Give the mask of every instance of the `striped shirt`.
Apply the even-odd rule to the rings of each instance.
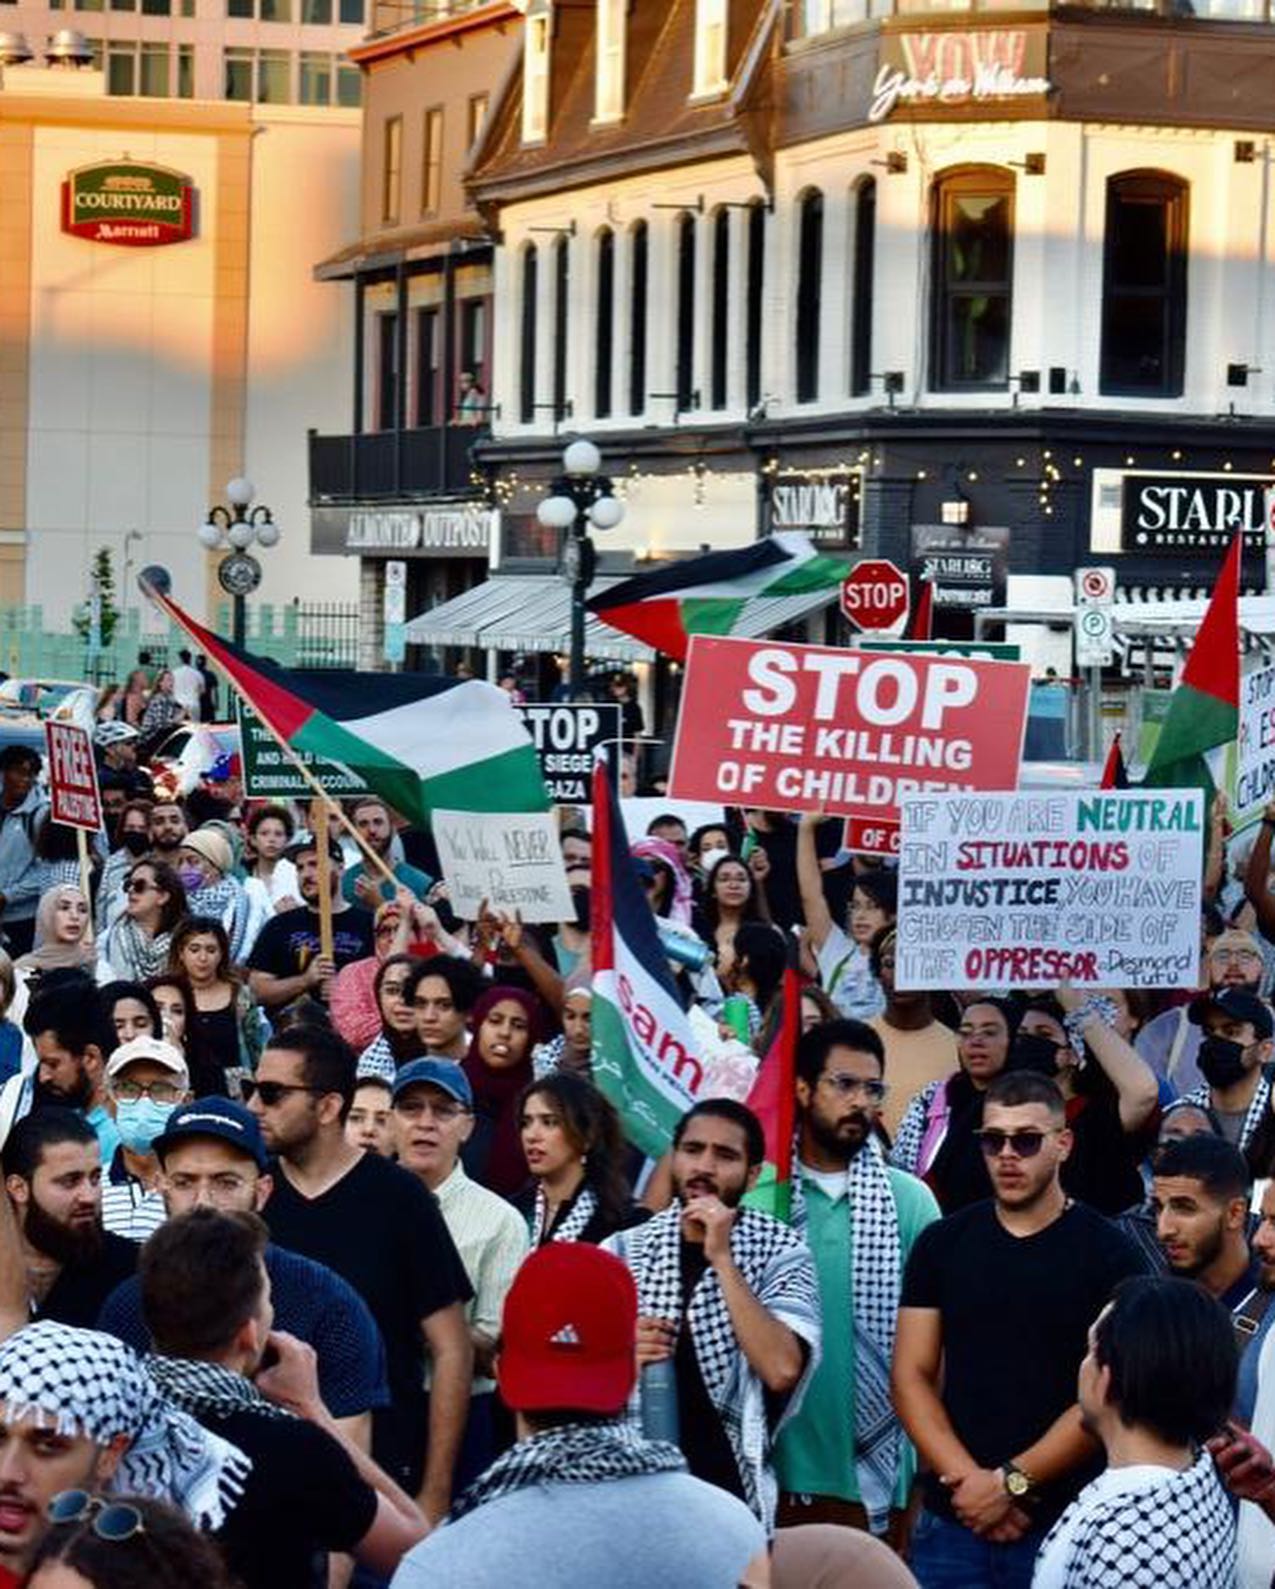
[[[142,1243],[167,1220],[162,1197],[158,1190],[147,1190],[141,1181],[128,1172],[124,1162],[123,1150],[119,1148],[114,1155],[102,1184],[102,1224],[105,1229],[120,1237]]]
[[[494,1340],[499,1336],[504,1301],[519,1267],[529,1251],[530,1240],[527,1224],[522,1215],[502,1198],[470,1179],[459,1162],[435,1192],[443,1217],[475,1293],[466,1308],[466,1322]],[[495,1390],[493,1380],[475,1376],[472,1386],[473,1395]]]

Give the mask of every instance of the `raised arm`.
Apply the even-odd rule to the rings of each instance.
[[[824,891],[816,844],[816,831],[823,819],[822,813],[803,813],[799,820],[796,851],[798,883],[803,913],[815,951],[821,949],[834,924]]]

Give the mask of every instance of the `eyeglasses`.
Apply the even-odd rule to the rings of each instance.
[[[1259,951],[1249,948],[1240,949],[1216,948],[1210,951],[1210,959],[1220,964],[1252,964],[1260,962],[1262,957]]]
[[[460,1102],[433,1101],[426,1099],[417,1099],[394,1102],[394,1111],[407,1119],[415,1119],[427,1116],[431,1116],[441,1123],[449,1123],[469,1112]]]
[[[862,1095],[869,1103],[878,1104],[883,1102],[888,1092],[888,1086],[884,1082],[873,1079],[865,1079],[842,1073],[826,1073],[819,1078],[821,1085],[826,1084],[829,1090],[844,1098]]]
[[[999,1157],[1008,1145],[1014,1156],[1023,1159],[1032,1158],[1038,1154],[1046,1137],[1058,1133],[1056,1129],[1046,1132],[1034,1130],[1023,1130],[1011,1132],[993,1128],[988,1128],[976,1132],[983,1154],[989,1158]]]
[[[303,1084],[287,1084],[279,1082],[244,1079],[240,1083],[242,1096],[245,1102],[250,1101],[254,1096],[258,1096],[265,1107],[275,1107],[285,1099],[288,1094],[300,1092],[320,1095],[327,1090]]]
[[[131,880],[125,885],[124,892],[130,895],[144,894],[155,889],[156,885],[149,881],[142,879]]]
[[[129,1080],[110,1082],[110,1089],[115,1099],[120,1102],[135,1102],[145,1097],[158,1104],[176,1104],[182,1096],[182,1090],[175,1082],[160,1080],[144,1084]]]
[[[120,1502],[108,1502],[83,1490],[73,1489],[56,1494],[47,1508],[47,1517],[53,1524],[73,1524],[83,1522],[92,1517],[92,1531],[99,1538],[108,1543],[121,1543],[146,1532],[141,1512],[135,1506]]]

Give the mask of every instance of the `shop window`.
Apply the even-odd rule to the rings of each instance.
[[[823,197],[818,191],[809,191],[798,202],[798,269],[795,334],[796,401],[812,402],[819,396],[819,353],[823,250]]]
[[[645,411],[646,396],[647,335],[649,251],[649,230],[646,221],[636,221],[629,231],[630,276],[629,291],[629,382],[628,405],[630,415],[640,415]]]
[[[854,396],[866,395],[870,390],[871,378],[877,188],[875,178],[862,179],[855,187],[853,197],[853,247],[850,340],[850,393]]]
[[[678,412],[686,412],[694,407],[694,366],[696,267],[696,224],[694,215],[682,212],[676,220],[676,276],[675,381],[676,404]]]
[[[1180,396],[1184,390],[1187,296],[1188,184],[1166,173],[1141,171],[1114,176],[1107,185],[1100,390],[1105,395]]]
[[[535,420],[536,388],[538,288],[538,254],[535,245],[529,245],[523,253],[520,315],[519,418],[522,423],[529,424]]]
[[[747,214],[747,272],[745,326],[745,384],[747,405],[750,411],[756,408],[761,399],[762,341],[766,223],[766,209],[762,202],[750,204]]]
[[[727,402],[729,334],[730,212],[720,207],[713,216],[710,349],[710,407],[715,410],[725,409]]]
[[[935,182],[933,206],[933,294],[931,352],[931,388],[935,390],[1004,390],[1008,384],[1011,329],[1014,183],[1012,175],[995,167],[960,169]]]

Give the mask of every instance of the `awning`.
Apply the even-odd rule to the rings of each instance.
[[[413,618],[405,629],[409,645],[452,646],[504,651],[565,653],[569,648],[571,612],[570,586],[557,575],[496,575],[481,584]],[[815,593],[759,600],[751,603],[746,618],[733,633],[746,638],[762,637],[830,605],[837,595],[835,589]],[[653,661],[658,654],[654,649],[609,627],[590,614],[586,616],[585,655],[602,660],[626,662]],[[618,578],[601,578],[595,581],[589,594],[596,596],[618,582]]]

